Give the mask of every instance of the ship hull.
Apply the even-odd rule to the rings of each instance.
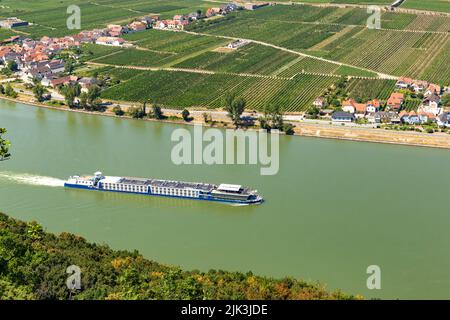
[[[218,199],[210,196],[206,197],[194,197],[182,196],[159,194],[149,193],[135,192],[131,191],[111,190],[100,189],[94,187],[75,184],[65,183],[64,186],[66,188],[87,190],[94,191],[114,193],[131,194],[139,195],[144,196],[153,196],[160,197],[181,199],[188,200],[195,200],[215,202],[235,204],[246,205],[260,204],[263,202],[263,198],[258,198],[244,201],[240,200],[224,199]]]

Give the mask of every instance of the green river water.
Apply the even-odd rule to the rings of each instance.
[[[450,298],[450,151],[435,149],[295,137],[280,137],[280,170],[276,176],[261,176],[257,165],[201,165],[177,166],[170,161],[170,153],[173,146],[170,137],[177,125],[128,120],[42,109],[0,100],[0,127],[6,127],[13,144],[11,160],[0,163],[0,210],[15,218],[39,221],[49,232],[67,231],[81,235],[90,241],[107,244],[116,249],[137,249],[147,258],[164,263],[178,265],[184,269],[246,271],[274,277],[290,276],[323,283],[330,289],[341,288],[344,292],[382,298]],[[244,184],[255,188],[267,199],[263,205],[239,207],[215,203],[63,189],[60,181],[73,174],[90,174],[99,169],[108,175],[149,177],[178,180]],[[381,290],[368,290],[366,286],[368,265],[379,265],[382,273]]]

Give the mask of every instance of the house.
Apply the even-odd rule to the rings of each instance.
[[[332,120],[333,122],[342,123],[351,122],[355,120],[355,116],[352,114],[348,112],[341,111],[337,111],[332,114]]]
[[[325,104],[325,99],[323,97],[319,97],[314,100],[313,105],[314,106],[318,108],[323,108]]]
[[[401,89],[406,89],[410,87],[413,83],[413,79],[405,77],[400,77],[396,84],[396,88]]]
[[[357,103],[355,100],[351,99],[347,100],[345,100],[342,104],[342,109],[344,112],[348,112],[354,114],[354,113],[359,114],[365,114],[366,110],[366,104]]]
[[[434,114],[425,112],[424,111],[420,111],[419,113],[418,111],[418,116],[421,123],[435,122],[436,120],[436,116]]]
[[[424,95],[427,96],[429,96],[435,94],[440,95],[441,91],[441,87],[439,85],[433,84],[429,84],[429,85]]]
[[[185,20],[185,19],[184,15],[175,15],[173,18],[174,21],[180,21],[180,22]]]
[[[99,45],[116,46],[122,46],[125,42],[125,40],[121,38],[115,37],[100,37],[94,42]]]
[[[438,126],[443,127],[450,127],[450,113],[443,113],[436,119],[437,121]]]
[[[1,20],[0,21],[0,27],[2,28],[6,28],[10,29],[22,26],[28,26],[29,23],[26,21],[21,20],[16,17],[12,17]]]
[[[404,123],[412,125],[416,125],[421,124],[421,120],[419,116],[415,111],[412,111],[408,113],[407,112],[402,115],[401,120]]]
[[[80,79],[79,78],[78,83],[79,83],[81,87],[81,91],[83,92],[87,92],[89,89],[91,87],[97,84],[98,83],[97,79],[96,79],[92,77],[84,77]]]
[[[46,66],[47,66],[51,72],[51,73],[55,74],[64,72],[65,68],[65,62],[62,60],[52,60],[45,65]]]
[[[193,21],[197,20],[201,18],[201,14],[198,12],[193,12],[189,14],[188,17],[189,20]]]
[[[387,102],[387,107],[391,110],[398,111],[401,107],[404,101],[404,94],[402,93],[401,93],[396,92],[392,93]]]
[[[421,111],[434,114],[436,116],[442,113],[442,109],[440,106],[440,97],[436,94],[431,94],[424,99],[423,103],[419,108]]]
[[[386,123],[400,123],[401,121],[399,114],[395,112],[391,111],[380,111],[376,112],[372,112],[367,114],[366,117],[367,118],[369,123],[379,123],[377,124]]]
[[[129,31],[130,32],[135,32],[144,31],[146,30],[148,25],[146,23],[139,21],[134,21],[128,25]]]
[[[366,112],[370,113],[374,113],[379,111],[381,106],[381,104],[379,100],[378,99],[374,99],[367,102],[366,107]]]
[[[423,92],[428,85],[428,82],[424,81],[413,81],[412,86],[411,84],[411,89],[417,94]]]
[[[227,45],[227,48],[232,49],[237,49],[246,45],[249,43],[247,40],[238,39],[238,40],[232,42]]]
[[[43,86],[55,88],[77,81],[78,77],[73,75],[69,76],[62,77],[58,77],[51,75],[50,76],[46,76],[40,81]]]
[[[210,9],[207,9],[205,16],[208,18],[215,16],[216,14],[215,10],[212,8],[208,8]]]
[[[117,37],[127,32],[128,31],[127,28],[123,27],[124,26],[111,24],[107,26],[107,32],[109,36],[113,37]]]
[[[145,23],[147,26],[147,28],[151,28],[152,24],[156,20],[151,17],[147,16],[140,18],[140,22]]]

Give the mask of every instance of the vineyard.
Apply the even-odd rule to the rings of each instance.
[[[229,52],[207,52],[177,64],[175,67],[183,68],[202,69],[224,72],[243,73],[254,73],[268,75],[279,69],[284,65],[292,61],[298,57],[297,55],[269,47],[256,44],[249,44],[240,49]]]
[[[328,87],[338,79],[334,77],[306,75],[295,76],[292,80],[235,76],[231,75],[199,74],[183,72],[156,71],[156,72],[145,71],[138,74],[129,81],[125,81],[104,91],[101,96],[107,99],[139,102],[145,99],[150,99],[168,107],[175,108],[194,107],[217,108],[222,106],[222,98],[228,92],[235,93],[247,99],[247,108],[261,110],[267,103],[275,103],[280,105],[284,110],[293,112],[308,109],[314,99],[318,96]]]
[[[448,34],[440,34],[409,32],[403,31],[403,32],[384,30],[364,30],[343,41],[339,41],[339,39],[325,47],[324,49],[332,49],[324,56],[329,59],[344,62],[352,65],[399,76],[406,75],[413,77],[423,75],[427,76],[422,80],[428,80],[434,82],[441,82],[446,80],[447,75],[444,73],[439,74],[435,73],[423,73],[434,61],[437,55],[444,50],[444,55],[450,53],[445,47],[449,40]]]
[[[352,79],[348,85],[348,91],[349,97],[355,99],[355,100],[366,101],[376,98],[383,100],[387,100],[395,88],[396,80],[386,80],[378,79],[374,80]]]

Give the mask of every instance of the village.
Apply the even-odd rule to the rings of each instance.
[[[7,75],[9,80],[20,81],[30,87],[39,83],[46,91],[51,93],[44,96],[42,100],[49,100],[54,96],[60,96],[61,87],[69,85],[78,84],[82,92],[88,92],[91,88],[99,86],[97,80],[93,77],[79,77],[72,72],[74,68],[73,61],[79,61],[83,45],[90,44],[128,48],[134,46],[122,37],[123,35],[153,29],[176,31],[182,31],[187,26],[195,21],[217,17],[221,17],[238,10],[253,10],[266,6],[272,3],[244,4],[228,3],[215,8],[208,8],[204,13],[200,10],[187,14],[177,14],[171,20],[160,19],[159,15],[150,15],[135,19],[126,25],[110,24],[101,29],[87,30],[82,31],[75,35],[56,38],[44,36],[39,40],[35,40],[19,35],[14,36],[4,40],[0,45],[0,71],[3,75]],[[419,126],[450,127],[450,112],[446,112],[442,102],[443,97],[450,94],[450,88],[422,81],[404,77],[400,77],[397,82],[395,90],[386,101],[381,101],[375,98],[365,102],[357,101],[350,98],[341,100],[339,108],[328,108],[325,97],[318,97],[313,103],[313,108],[317,109],[316,119],[330,120],[331,124],[374,125],[391,125],[391,128],[405,130],[405,125],[411,126],[409,130],[427,131]],[[28,22],[13,17],[0,21],[0,26],[11,29],[20,26],[27,26]],[[227,45],[229,49],[237,49],[247,44],[246,40],[236,40]],[[415,108],[407,108],[407,98],[413,94],[416,102],[421,101]],[[61,56],[68,57],[71,61],[66,61]]]
[[[373,99],[366,102],[358,102],[351,98],[343,100],[339,109],[327,109],[326,99],[322,97],[317,98],[312,104],[318,111],[319,118],[324,119],[331,119],[332,123],[337,124],[347,124],[345,123],[380,125],[408,125],[412,126],[429,125],[434,125],[438,127],[450,127],[450,112],[445,112],[445,108],[442,103],[442,97],[450,95],[450,87],[443,88],[438,85],[405,77],[400,77],[397,81],[395,89],[386,101],[381,101],[377,99]],[[407,96],[415,96],[415,101],[419,102],[417,108],[407,109]]]

